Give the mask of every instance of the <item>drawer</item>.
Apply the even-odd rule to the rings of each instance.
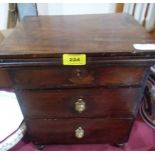
[[[17,69],[12,71],[13,75],[15,84],[17,88],[33,89],[38,88],[55,88],[70,87],[87,86],[110,85],[139,85],[143,82],[145,74],[145,68],[137,67],[99,67],[93,66],[95,67],[51,67],[33,68]]]
[[[94,119],[81,119],[75,118],[77,119],[38,119],[28,120],[27,123],[32,139],[33,142],[37,144],[96,144],[100,144],[109,143],[107,144],[125,143],[128,139],[133,120],[132,118],[130,119],[102,119],[98,118]]]
[[[23,112],[26,117],[33,118],[57,118],[80,117],[106,117],[110,116],[117,117],[136,115],[139,103],[141,99],[142,93],[140,88],[110,88],[106,89],[102,88],[93,88],[89,89],[75,89],[53,90],[45,90],[35,91],[29,90],[17,91],[16,94],[20,102],[21,107]]]

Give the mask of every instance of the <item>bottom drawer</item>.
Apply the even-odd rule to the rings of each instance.
[[[130,131],[132,125],[133,119],[105,119],[101,118],[97,119],[98,118],[91,119],[78,118],[74,119],[39,119],[27,120],[27,124],[32,138],[32,141],[36,144],[100,144],[98,143],[105,144],[105,143],[112,144],[118,144],[127,142]]]

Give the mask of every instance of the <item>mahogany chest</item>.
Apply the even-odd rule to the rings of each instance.
[[[0,46],[0,88],[14,91],[16,95],[26,123],[28,133],[33,143],[37,145],[58,144],[122,144],[127,142],[143,96],[145,87],[149,74],[150,66],[155,65],[155,50],[136,48],[135,44],[143,45],[148,44],[154,44],[154,40],[150,36],[132,17],[126,14],[107,14],[103,15],[79,15],[26,17],[23,21],[18,24],[12,33]]]

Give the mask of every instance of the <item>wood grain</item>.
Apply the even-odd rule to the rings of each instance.
[[[119,54],[120,53],[124,53],[128,55],[134,52],[133,43],[154,43],[154,41],[146,31],[134,20],[132,16],[125,14],[117,14],[111,14],[89,15],[81,15],[59,16],[47,16],[31,17],[27,17],[19,24],[11,35],[1,44],[0,49],[0,58],[3,58],[7,56],[14,58],[18,56],[23,57],[27,57],[28,56],[32,58],[41,57],[50,57],[54,54],[60,57],[62,53],[108,53],[111,55],[115,53]]]
[[[150,66],[155,64],[155,51],[138,51],[133,48],[133,44],[138,43],[155,43],[154,39],[146,32],[144,28],[137,23],[130,15],[124,14],[103,14],[98,15],[82,15],[26,17],[0,45],[0,86],[1,90],[5,88],[14,89],[27,126],[27,129],[32,141],[36,144],[84,144],[107,143],[113,144],[116,143],[123,143],[127,142],[133,122],[137,115],[138,109],[143,96],[145,86],[150,72],[149,70]],[[62,62],[62,55],[65,53],[85,53],[87,56],[87,64],[84,66],[64,66]],[[79,114],[75,110],[74,103],[81,97],[86,103],[86,110]],[[75,129],[81,125],[85,131],[85,136],[81,139],[75,138]]]
[[[42,119],[28,120],[28,125],[31,129],[30,132],[32,136],[34,144],[100,144],[98,143],[103,144],[110,143],[108,144],[122,143],[126,142],[128,139],[133,119],[132,118],[126,119],[80,119],[76,118],[78,119],[70,119],[66,120],[60,119]],[[85,133],[84,137],[78,140],[75,136],[75,130],[80,126],[84,129]]]
[[[102,117],[107,117],[120,118],[127,117],[131,116],[134,117],[137,115],[137,111],[139,104],[141,100],[142,92],[141,88],[105,88],[91,88],[87,89],[65,89],[60,90],[26,91],[18,91],[16,92],[17,96],[21,102],[20,103],[23,113],[24,114],[26,118],[66,118],[87,117],[91,118]],[[81,99],[85,102],[86,106],[85,104],[86,109],[82,112],[80,113],[75,110],[75,103],[79,99]]]
[[[52,67],[34,67],[36,68],[29,67],[24,69],[22,68],[12,70],[12,73],[16,87],[16,88],[21,89],[35,89],[40,88],[38,89],[49,88],[60,88],[85,86],[89,87],[98,86],[135,86],[135,85],[139,86],[143,84],[146,74],[147,76],[147,71],[145,67],[105,67],[93,66],[81,67],[83,66],[75,67],[54,67],[50,66]]]

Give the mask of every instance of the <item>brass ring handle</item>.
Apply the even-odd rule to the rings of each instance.
[[[86,103],[82,100],[84,99],[78,99],[75,103],[75,110],[80,113],[84,111],[86,109],[86,105],[85,107]]]
[[[79,139],[84,137],[84,129],[82,127],[78,127],[75,131],[75,137]]]

